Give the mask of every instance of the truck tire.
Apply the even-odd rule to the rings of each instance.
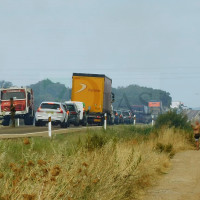
[[[5,116],[3,119],[2,125],[5,126],[9,126],[10,120],[10,116]]]
[[[34,117],[29,113],[27,113],[24,118],[24,124],[27,125],[33,125]]]
[[[41,123],[39,121],[35,121],[35,126],[41,126]]]

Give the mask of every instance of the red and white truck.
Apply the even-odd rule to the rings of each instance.
[[[15,118],[19,118],[24,119],[24,124],[27,125],[31,125],[33,124],[34,114],[34,105],[33,92],[31,88],[21,87],[22,88],[15,87],[11,87],[13,88],[1,88],[0,91],[0,116],[4,117],[3,118],[3,123],[1,123],[5,126],[8,126],[10,122],[11,114],[10,109],[11,103],[10,99],[13,98],[13,103],[15,107],[16,112],[15,113]]]

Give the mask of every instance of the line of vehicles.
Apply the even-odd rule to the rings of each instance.
[[[34,123],[37,126],[41,126],[45,125],[48,121],[48,117],[51,116],[52,124],[55,125],[59,125],[62,127],[67,127],[71,124],[76,126],[81,125],[85,126],[88,124],[95,124],[102,125],[104,120],[104,114],[107,113],[107,118],[108,124],[114,124],[114,119],[112,103],[114,100],[114,94],[111,93],[112,87],[112,80],[106,76],[101,74],[94,74],[74,73],[72,77],[72,86],[71,101],[59,102],[52,102],[46,101],[42,102],[36,112],[34,114],[34,102],[33,93],[32,89],[28,88],[0,88],[0,114],[3,118],[2,125],[8,126],[10,122],[11,114],[10,108],[11,106],[11,97],[14,103],[15,109],[15,118],[19,118],[24,119],[24,125],[30,125]]]
[[[91,124],[103,125],[105,112],[107,115],[107,123],[112,125],[113,124],[129,124],[133,123],[135,113],[138,120],[141,113],[138,109],[140,107],[130,107],[129,110],[113,110],[112,104],[115,98],[113,93],[111,92],[112,88],[112,80],[106,76],[102,74],[93,74],[77,73],[73,73],[72,78],[72,83],[71,100],[63,102],[54,102],[46,101],[42,102],[35,112],[34,103],[34,97],[32,89],[24,87],[20,88],[15,87],[11,88],[0,88],[0,116],[4,117],[2,123],[5,127],[9,125],[11,117],[11,113],[10,109],[11,105],[11,97],[14,103],[15,109],[15,118],[19,118],[24,120],[24,125],[30,125],[35,124],[35,126],[43,126],[48,123],[49,116],[51,116],[52,124],[55,125],[59,125],[62,127],[68,127],[71,123],[75,126]],[[155,110],[159,112],[161,105],[155,102],[151,102],[150,109]]]
[[[42,102],[37,110],[35,114],[35,126],[43,126],[47,124],[48,122],[48,118],[51,116],[52,125],[60,125],[62,129],[63,128],[66,128],[70,126],[70,124],[74,124],[72,125],[77,126],[81,125],[86,126],[87,124],[87,115],[86,115],[83,102],[77,102],[67,101],[63,103],[59,102],[51,102],[47,101],[49,102]]]
[[[134,116],[132,114],[130,110],[114,110],[114,116],[115,116],[114,120],[114,124],[132,124],[134,120]]]

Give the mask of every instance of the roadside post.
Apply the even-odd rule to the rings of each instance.
[[[152,127],[154,124],[154,115],[152,115]]]
[[[19,118],[17,118],[17,127],[19,127],[20,123],[19,122]]]
[[[106,130],[107,122],[107,113],[105,113],[104,116],[104,130]]]
[[[33,122],[33,126],[35,126],[35,117],[34,115]]]
[[[51,131],[51,116],[49,116],[48,119],[48,134],[51,139],[52,134]]]
[[[136,115],[134,115],[134,120],[133,124],[136,125]]]

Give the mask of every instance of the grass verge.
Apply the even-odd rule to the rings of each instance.
[[[186,149],[191,148],[191,134],[182,130],[164,128],[159,130],[155,130],[150,127],[116,126],[118,127],[110,127],[106,133],[103,129],[98,131],[89,130],[85,133],[61,135],[54,136],[53,141],[46,138],[29,138],[6,140],[0,140],[0,199],[5,200],[11,199],[15,200],[20,199],[29,200],[40,199],[57,200],[55,199],[72,200],[126,200],[139,199],[140,195],[146,188],[154,183],[161,174],[166,173],[169,168],[170,160],[176,152]]]

